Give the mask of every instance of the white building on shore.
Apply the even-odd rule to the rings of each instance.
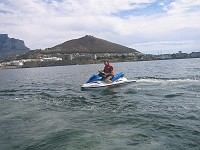
[[[62,58],[54,57],[47,57],[49,58],[34,59],[27,59],[17,60],[13,61],[5,62],[0,63],[0,66],[14,66],[21,67],[25,64],[23,63],[30,62],[36,62],[51,61],[62,61]]]

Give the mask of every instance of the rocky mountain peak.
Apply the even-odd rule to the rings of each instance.
[[[8,34],[0,34],[0,60],[2,60],[15,55],[19,54],[24,53],[30,50],[28,47],[26,47],[23,40],[21,40],[13,38],[9,38]]]

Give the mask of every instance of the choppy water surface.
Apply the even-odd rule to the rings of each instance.
[[[128,79],[136,79],[138,82],[123,86],[106,89],[81,91],[80,86],[94,73],[99,69],[103,68],[103,64],[67,66],[57,67],[20,69],[0,70],[0,149],[5,150],[79,150],[163,150],[200,150],[200,59],[186,59],[184,60],[173,60],[120,63],[113,63],[116,72],[124,71]]]

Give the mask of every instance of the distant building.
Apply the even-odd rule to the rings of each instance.
[[[91,56],[91,60],[92,59],[96,60],[97,59],[97,55],[95,54]]]
[[[49,57],[47,58],[42,58],[42,60],[47,61],[62,61],[62,58],[54,57]]]
[[[71,54],[68,55],[68,60],[70,60],[70,61],[74,59],[73,55]]]
[[[19,61],[14,61],[10,63],[12,64],[10,65],[15,66],[23,66],[23,62]]]
[[[163,59],[171,59],[172,58],[171,54],[162,54],[161,57]]]
[[[192,52],[190,55],[191,58],[200,58],[200,52]]]
[[[23,62],[19,61],[11,61],[9,62],[4,62],[0,65],[3,66],[19,66],[17,67],[23,66]]]
[[[160,55],[155,55],[155,59],[172,59],[172,55],[170,54],[164,54]]]
[[[176,53],[176,58],[181,58],[179,59],[187,58],[190,56],[186,53],[182,53],[182,51],[178,51],[180,52]]]
[[[26,63],[41,62],[46,61],[44,62],[53,61],[61,61],[62,59],[63,58],[53,57],[49,57],[47,58],[33,59],[25,59],[12,61],[6,62],[1,63],[0,66],[14,66],[21,67]]]

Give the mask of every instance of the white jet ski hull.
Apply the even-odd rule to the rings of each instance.
[[[113,86],[127,83],[136,82],[136,80],[128,80],[124,77],[122,77],[117,80],[111,83],[107,83],[104,81],[97,81],[89,83],[86,83],[81,86],[82,89],[98,88],[107,87],[112,87]]]

